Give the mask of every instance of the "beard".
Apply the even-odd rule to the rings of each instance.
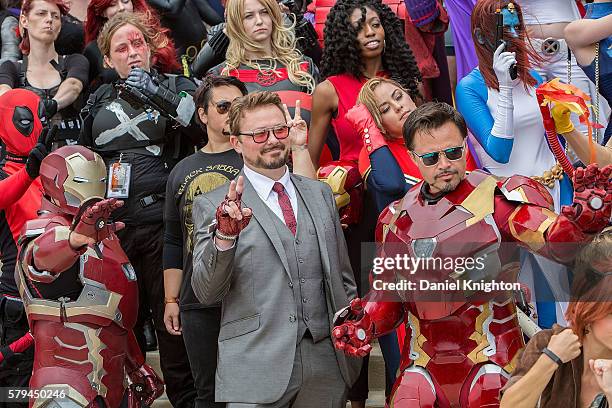
[[[279,144],[265,149],[261,152],[253,162],[243,157],[245,161],[246,161],[254,167],[257,168],[275,170],[273,169],[278,169],[284,166],[288,163],[289,153],[289,149],[283,145]],[[281,148],[279,149],[284,149],[279,156],[269,159],[265,159],[261,156],[268,152]]]
[[[435,183],[435,187],[438,189],[441,194],[446,194],[451,192],[455,190],[464,177],[454,177],[449,181],[439,181]],[[445,175],[449,175],[458,176],[458,172],[454,170],[450,171],[445,171],[440,173],[436,175],[436,179]]]
[[[449,193],[455,190],[455,189],[459,183],[460,180],[454,180],[452,181],[446,182],[445,184],[440,187],[440,193],[445,194]]]

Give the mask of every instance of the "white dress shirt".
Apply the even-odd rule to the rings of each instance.
[[[243,170],[245,176],[252,185],[258,195],[271,211],[286,225],[282,211],[278,201],[278,194],[272,190],[273,186],[276,181],[256,172],[248,167],[249,166],[245,163]],[[285,190],[289,197],[295,218],[297,222],[297,212],[298,206],[297,197],[297,193],[290,177],[290,173],[285,165],[285,174],[277,181],[284,186]]]

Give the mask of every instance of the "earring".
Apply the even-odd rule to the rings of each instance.
[[[386,39],[384,39],[383,42],[383,50],[382,54],[384,54],[386,49]]]
[[[589,334],[590,333],[590,329],[589,326],[586,326],[584,330],[585,335],[586,334]]]

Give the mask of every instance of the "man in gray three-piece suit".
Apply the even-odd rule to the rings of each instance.
[[[356,288],[333,195],[326,184],[289,173],[286,165],[291,140],[305,140],[307,129],[297,106],[295,118],[286,123],[289,116],[277,95],[269,92],[258,92],[237,99],[232,104],[229,115],[232,145],[243,157],[245,166],[237,181],[197,197],[193,203],[194,241],[192,287],[201,303],[210,304],[222,301],[222,311],[216,379],[216,401],[228,403],[228,408],[259,407],[336,408],[345,407],[347,390],[358,377],[361,361],[334,350],[330,336],[334,313],[356,297]]]

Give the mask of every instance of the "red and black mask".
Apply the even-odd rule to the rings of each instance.
[[[12,89],[0,96],[0,139],[3,149],[3,154],[7,160],[18,161],[23,161],[37,142],[40,134],[46,123],[45,110],[39,96],[29,90],[23,89]]]

